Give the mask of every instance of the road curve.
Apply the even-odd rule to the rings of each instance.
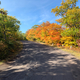
[[[34,42],[28,41],[22,41],[23,45],[23,49],[22,50],[15,60],[14,60],[2,65],[0,65],[0,80],[80,80],[78,73],[79,74],[78,72],[75,71],[78,71],[80,67],[79,68],[80,61],[70,54],[59,49],[54,47],[52,47],[45,45]],[[76,66],[76,70],[75,68]]]

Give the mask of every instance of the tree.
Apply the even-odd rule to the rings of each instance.
[[[33,29],[35,29],[39,26],[37,25],[32,26]]]
[[[19,21],[14,17],[7,15],[7,10],[1,9],[0,10],[0,31],[2,34],[0,35],[4,34],[4,37],[5,41],[7,36],[7,38],[10,37],[11,35],[15,35],[13,34],[18,30],[19,30],[20,21]],[[10,35],[9,33],[10,31]]]
[[[78,33],[79,35],[79,29],[77,28],[69,28],[71,29],[68,28],[66,29],[60,34],[64,37],[70,37],[70,36],[75,38],[76,39],[80,38],[79,37]]]
[[[58,43],[60,42],[61,34],[60,34],[63,30],[63,28],[59,25],[55,23],[52,23],[52,24],[47,21],[44,23],[44,21],[41,25],[37,25],[39,26],[35,29],[33,29],[33,28],[27,31],[26,34],[26,38],[29,40],[34,40],[35,38],[35,40],[47,43],[47,44]]]
[[[66,16],[62,18],[63,22],[62,21],[62,25],[66,25],[66,27],[73,28],[71,27],[80,28],[80,9],[72,8],[74,9],[69,10],[66,12]]]
[[[57,5],[55,9],[54,7],[51,12],[55,13],[56,16],[60,15],[62,18],[58,20],[56,20],[62,24],[62,25],[66,25],[66,27],[70,27],[70,28],[74,27],[78,27],[76,28],[80,27],[79,24],[80,26],[80,18],[79,20],[80,16],[80,10],[78,6],[76,6],[76,2],[79,0],[65,0],[65,2],[62,0],[61,6],[58,7]]]
[[[56,6],[56,8],[53,8],[51,12],[55,13],[56,16],[59,15],[63,17],[65,17],[66,12],[69,10],[73,9],[74,7],[79,9],[79,7],[76,7],[76,2],[79,0],[65,0],[65,2],[62,0],[61,6]]]

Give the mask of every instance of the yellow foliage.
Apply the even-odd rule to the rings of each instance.
[[[72,37],[62,37],[61,40],[61,42],[63,42],[67,40],[68,41],[70,41],[74,38]]]
[[[67,47],[71,45],[77,45],[77,44],[74,38],[72,37],[62,37],[61,39],[61,43],[62,43]]]

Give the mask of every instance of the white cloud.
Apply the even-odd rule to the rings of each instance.
[[[44,18],[43,20],[39,20],[38,23],[40,23],[44,21]]]

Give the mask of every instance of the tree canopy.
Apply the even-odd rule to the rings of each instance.
[[[65,25],[65,26],[70,28],[75,27],[76,28],[80,28],[80,10],[78,6],[76,6],[76,2],[79,0],[66,0],[64,1],[62,0],[61,6],[56,6],[56,8],[53,8],[51,12],[55,13],[56,16],[58,16],[58,15],[62,17],[61,19],[57,20],[55,20],[63,25]]]

